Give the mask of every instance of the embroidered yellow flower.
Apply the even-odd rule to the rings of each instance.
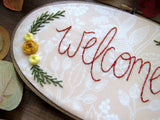
[[[32,40],[29,40],[25,42],[22,47],[23,52],[28,55],[35,54],[37,52],[38,48],[38,43],[37,42]]]
[[[40,56],[37,54],[33,54],[29,56],[29,62],[33,65],[39,64],[38,63],[40,60]]]
[[[26,41],[34,39],[33,38],[33,34],[31,33],[26,33],[24,37],[24,38]]]

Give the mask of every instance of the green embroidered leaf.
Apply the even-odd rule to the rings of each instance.
[[[160,45],[160,41],[155,40],[153,41],[157,44],[155,45]]]
[[[39,82],[40,84],[43,88],[43,85],[47,83],[49,84],[53,83],[55,86],[59,85],[57,86],[63,87],[61,84],[62,81],[61,80],[57,80],[57,78],[53,78],[53,77],[49,75],[45,72],[37,65],[33,65],[30,70],[32,71],[32,75],[34,75],[34,80],[37,80],[38,84]]]
[[[50,23],[48,22],[55,20],[53,19],[58,19],[60,17],[64,17],[63,13],[66,11],[59,11],[54,14],[54,13],[49,14],[48,11],[44,13],[42,13],[40,17],[36,17],[38,18],[34,21],[33,22],[29,31],[30,33],[35,34],[39,31],[42,26],[43,28],[45,23]]]
[[[21,82],[19,81],[15,71],[12,63],[10,62],[4,61],[0,61],[0,109],[6,110],[9,111],[15,109],[19,104],[22,98],[23,90],[23,86]]]

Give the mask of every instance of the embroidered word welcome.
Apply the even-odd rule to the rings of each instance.
[[[113,71],[113,75],[118,78],[121,78],[127,75],[126,81],[128,81],[134,67],[137,62],[141,62],[140,63],[138,71],[138,74],[141,74],[142,69],[145,65],[145,69],[147,69],[147,72],[145,76],[143,84],[141,88],[141,93],[140,95],[142,102],[146,102],[150,100],[148,99],[144,100],[143,95],[144,89],[146,85],[147,80],[149,81],[150,85],[150,90],[152,94],[158,94],[160,91],[160,90],[156,91],[153,90],[153,81],[158,79],[160,77],[160,73],[158,73],[158,71],[160,68],[160,66],[156,67],[156,69],[151,74],[151,69],[152,65],[151,65],[150,61],[143,61],[142,57],[137,59],[136,56],[130,56],[132,55],[128,52],[124,52],[119,55],[114,61],[112,65],[108,68],[105,67],[104,60],[106,56],[109,51],[111,52],[111,50],[115,52],[116,48],[112,46],[110,46],[111,42],[113,41],[115,36],[117,32],[117,28],[115,27],[111,28],[106,34],[99,44],[93,57],[91,61],[89,62],[88,63],[85,59],[84,53],[85,54],[87,49],[89,49],[94,46],[97,42],[97,38],[95,37],[93,37],[87,41],[87,43],[83,46],[82,47],[82,43],[86,34],[95,34],[95,32],[89,32],[83,31],[83,33],[80,41],[77,48],[76,49],[72,55],[70,51],[71,43],[70,43],[66,49],[62,51],[62,44],[65,38],[69,32],[71,30],[72,26],[70,26],[66,28],[61,30],[56,29],[58,33],[59,32],[64,32],[64,34],[59,44],[58,49],[59,54],[67,54],[68,57],[74,57],[77,53],[78,52],[80,47],[84,48],[83,49],[82,56],[82,62],[87,65],[90,65],[90,72],[91,76],[94,81],[99,81],[102,79],[100,78],[95,78],[93,71],[95,61],[101,57],[101,61],[100,65],[101,69],[102,72],[106,73],[112,70]],[[126,67],[126,69],[121,75],[117,74],[116,70],[117,62],[121,60],[122,61],[127,61],[126,63],[128,67]],[[107,39],[110,34],[113,36],[109,39],[109,40],[105,47],[102,49],[100,49],[105,40]],[[112,32],[112,34],[111,33]]]

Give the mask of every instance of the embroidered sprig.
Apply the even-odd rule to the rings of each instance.
[[[38,18],[34,21],[33,22],[29,31],[30,33],[35,34],[36,34],[36,32],[40,30],[40,27],[44,27],[44,24],[47,23],[48,23],[52,20],[57,19],[61,16],[64,17],[63,13],[66,11],[59,11],[54,14],[54,13],[49,14],[48,11],[44,13],[42,13],[40,17],[36,17]]]
[[[60,87],[64,87],[59,83],[63,82],[61,80],[59,81],[58,82],[57,78],[53,78],[53,77],[49,75],[45,72],[37,65],[33,65],[31,68],[32,74],[34,76],[34,80],[37,80],[38,84],[39,82],[42,87],[43,87],[44,84],[48,83],[49,84],[53,83],[55,86],[59,85]]]
[[[42,87],[47,83],[49,84],[53,83],[55,86],[59,85],[57,86],[64,87],[61,84],[62,81],[61,80],[57,80],[57,78],[53,78],[53,77],[49,75],[41,69],[39,65],[37,65],[40,60],[40,56],[37,54],[36,53],[38,49],[38,44],[37,42],[33,40],[34,34],[36,34],[38,30],[39,31],[42,26],[43,28],[45,23],[49,23],[50,21],[55,19],[56,17],[57,19],[61,16],[65,17],[64,16],[63,13],[66,11],[59,11],[54,14],[54,13],[49,14],[48,11],[46,12],[41,14],[41,16],[36,19],[31,26],[30,31],[29,29],[29,33],[26,33],[24,37],[25,41],[26,40],[22,47],[23,52],[27,55],[31,55],[29,57],[29,61],[32,65],[31,69],[30,69],[32,72],[33,77],[34,75],[34,80],[37,80],[38,84],[39,82]]]
[[[153,41],[157,44],[155,45],[160,45],[160,41],[155,40]]]

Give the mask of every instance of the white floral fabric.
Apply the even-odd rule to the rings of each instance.
[[[16,63],[23,74],[32,85],[51,101],[70,113],[82,119],[91,120],[160,120],[160,94],[153,95],[150,90],[150,83],[148,78],[144,88],[143,95],[144,100],[149,99],[149,101],[145,103],[141,101],[141,93],[145,78],[148,71],[148,67],[144,67],[139,74],[138,71],[140,68],[140,63],[136,63],[132,71],[128,81],[126,79],[129,73],[128,72],[121,78],[117,78],[113,73],[113,68],[107,73],[101,71],[101,56],[94,62],[93,73],[96,78],[101,78],[101,81],[96,82],[92,79],[90,71],[91,71],[91,65],[84,64],[82,61],[82,56],[84,47],[91,38],[96,37],[98,42],[85,53],[85,61],[90,62],[93,58],[98,46],[110,29],[117,26],[117,33],[109,47],[115,47],[106,54],[104,61],[104,68],[109,68],[120,54],[127,51],[132,56],[136,56],[137,59],[141,58],[145,61],[150,61],[152,65],[151,74],[160,63],[160,47],[157,47],[152,40],[160,40],[160,26],[157,24],[147,20],[111,7],[102,5],[80,2],[70,2],[68,3],[51,4],[40,8],[27,15],[20,23],[17,28],[13,39],[13,53]],[[42,87],[34,80],[30,70],[31,66],[28,61],[28,57],[22,51],[21,47],[24,42],[24,36],[28,31],[33,21],[45,11],[53,12],[57,12],[59,10],[65,10],[65,16],[50,22],[40,29],[34,37],[34,40],[38,41],[39,47],[38,54],[40,55],[41,59],[39,64],[41,68],[49,74],[63,81],[63,88],[57,87],[53,85],[46,85]],[[83,41],[77,53],[74,57],[68,57],[66,53],[61,55],[58,51],[59,44],[65,32],[57,32],[56,28],[60,30],[67,28],[67,27],[72,26],[71,30],[67,34],[61,46],[61,51],[65,51],[71,43],[70,54],[74,53],[82,37],[84,31],[89,32],[95,32],[92,34],[85,34]],[[126,70],[128,66],[128,61],[121,60],[116,63],[116,74],[119,75],[123,74]],[[153,82],[153,90],[156,91],[160,89],[159,78]],[[102,49],[108,44],[108,40],[113,36],[111,35],[107,37],[100,49]]]

